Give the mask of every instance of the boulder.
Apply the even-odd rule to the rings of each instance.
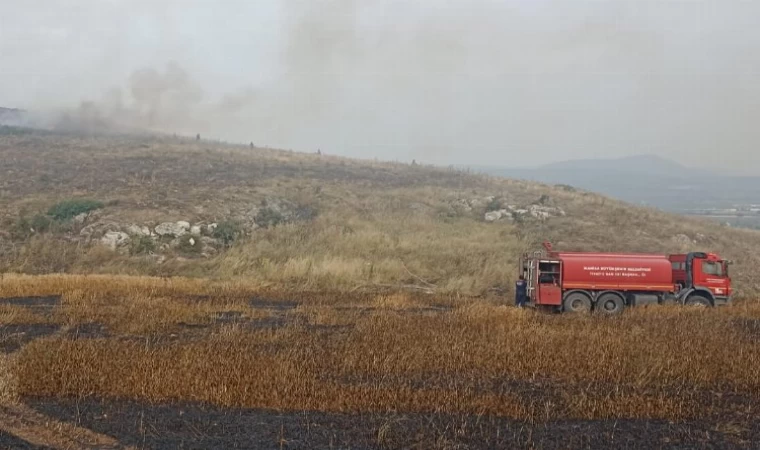
[[[501,211],[493,211],[485,213],[485,221],[488,222],[493,222],[497,221],[501,219],[502,215]]]
[[[200,238],[200,245],[202,245],[202,248],[201,252],[202,256],[207,257],[211,257],[217,254],[218,250],[221,245],[217,240],[210,237],[205,236]]]
[[[195,225],[190,228],[190,234],[194,236],[201,236],[202,232],[202,227],[199,225]]]
[[[144,226],[140,227],[139,225],[131,224],[126,227],[124,231],[133,236],[151,236],[151,231],[148,227]]]
[[[77,224],[83,224],[89,221],[91,222],[101,217],[102,212],[98,210],[94,210],[96,211],[84,212],[79,214],[73,217],[72,221]]]
[[[107,223],[101,222],[98,222],[88,225],[81,229],[79,235],[87,241],[94,239],[98,239],[104,236],[108,232],[117,232],[121,230],[121,226],[118,224],[109,222]]]
[[[507,209],[503,209],[495,211],[487,212],[485,215],[485,222],[493,222],[503,220],[507,220],[511,221],[515,219],[514,218],[511,211]]]
[[[565,211],[558,207],[539,205],[535,204],[530,206],[528,210],[529,214],[535,218],[542,220],[545,220],[551,217],[564,216],[566,215]]]
[[[217,228],[218,228],[218,224],[216,223],[211,223],[206,226],[206,234],[211,235],[213,235]]]
[[[468,200],[464,199],[457,199],[451,202],[451,207],[455,208],[455,209],[464,211],[465,212],[471,212],[472,210],[473,209]]]
[[[180,221],[175,223],[171,222],[166,222],[162,223],[155,227],[155,233],[160,236],[166,236],[179,237],[183,236],[189,232],[190,228],[190,224],[185,221]]]
[[[101,244],[113,250],[126,245],[130,243],[130,236],[123,232],[114,231],[110,231],[105,233],[105,235],[100,239]]]

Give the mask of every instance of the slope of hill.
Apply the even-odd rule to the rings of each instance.
[[[717,251],[736,261],[732,275],[744,293],[760,289],[753,272],[760,261],[760,233],[725,228],[720,225],[633,206],[592,194],[534,183],[428,167],[366,161],[166,137],[93,137],[29,133],[0,135],[0,271],[34,273],[63,272],[201,276],[222,279],[239,279],[294,288],[351,290],[406,287],[412,289],[473,294],[505,290],[512,283],[519,254],[550,239],[558,249],[647,252]],[[517,211],[491,223],[484,220],[486,211],[506,209]]]

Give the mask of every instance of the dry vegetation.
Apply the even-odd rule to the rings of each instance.
[[[101,137],[19,134],[0,137],[0,271],[7,272],[0,279],[0,400],[42,398],[127,400],[156,404],[198,404],[283,411],[314,411],[363,415],[428,414],[457,418],[440,434],[416,447],[454,448],[449,439],[497,433],[492,443],[505,442],[498,426],[486,430],[482,417],[536,424],[560,420],[618,420],[707,421],[731,442],[745,444],[755,438],[760,385],[760,304],[751,299],[760,287],[753,270],[760,262],[760,233],[727,228],[622,204],[589,193],[439,169],[162,138]],[[744,297],[731,306],[710,310],[661,307],[632,310],[617,318],[554,316],[507,307],[505,298],[487,294],[508,292],[519,253],[545,240],[552,240],[559,249],[672,252],[695,249],[719,252],[736,262],[732,274]],[[309,220],[255,230],[212,258],[170,252],[165,256],[124,254],[78,241],[76,229],[59,221],[43,232],[17,233],[20,219],[45,211],[62,200],[84,198],[103,202],[102,220],[134,223],[186,220],[216,222],[234,218],[273,195],[319,212]],[[563,218],[485,224],[480,210],[462,212],[452,206],[456,201],[491,195],[522,206],[544,197],[568,212]],[[378,427],[375,445],[412,446],[390,438],[396,425],[391,421]],[[672,239],[681,233],[699,241],[696,245]]]
[[[16,356],[13,368],[19,395],[28,396],[96,397],[154,402],[204,402],[226,407],[366,413],[408,412],[487,415],[534,421],[562,419],[652,419],[677,420],[710,419],[735,424],[756,418],[755,405],[760,398],[760,307],[751,301],[713,310],[664,307],[635,310],[613,319],[546,315],[467,298],[397,294],[300,293],[296,298],[241,285],[207,284],[188,279],[113,278],[93,276],[8,277],[0,285],[0,297],[12,298],[61,293],[60,303],[44,313],[47,322],[59,326],[54,333],[25,345]],[[5,315],[11,323],[43,323],[26,315]]]
[[[222,280],[240,280],[280,288],[307,290],[369,290],[404,287],[478,295],[494,290],[502,292],[512,284],[518,253],[551,239],[558,249],[669,252],[692,250],[718,251],[737,262],[732,273],[739,288],[746,296],[760,290],[752,271],[760,262],[760,232],[729,229],[713,224],[634,207],[591,194],[542,185],[406,164],[351,160],[337,157],[166,138],[100,137],[24,134],[0,136],[0,158],[3,176],[0,182],[0,271],[35,274],[56,272],[205,277]],[[20,237],[13,235],[20,217],[32,218],[59,202],[72,198],[97,200],[105,204],[101,221],[139,224],[181,220],[219,222],[240,216],[267,197],[283,198],[318,212],[315,219],[254,231],[215,257],[170,253],[165,261],[154,256],[128,256],[78,242],[76,230],[64,223],[46,232]],[[517,223],[483,223],[483,211],[464,212],[452,206],[456,200],[478,198],[495,195],[514,205],[527,205],[544,196],[567,212],[567,217]],[[682,233],[699,242],[685,244],[672,238]]]

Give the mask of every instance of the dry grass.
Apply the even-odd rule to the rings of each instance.
[[[634,207],[586,193],[442,169],[287,152],[167,138],[120,137],[32,136],[0,136],[0,158],[5,164],[0,187],[0,271],[37,274],[62,272],[196,277],[238,280],[279,289],[346,291],[409,287],[444,293],[482,294],[491,290],[503,290],[511,285],[519,253],[550,239],[559,249],[576,250],[676,252],[691,250],[717,251],[737,262],[732,271],[737,285],[747,297],[760,291],[753,269],[760,264],[760,232],[727,229],[714,224]],[[215,222],[243,216],[267,197],[283,198],[319,211],[316,220],[259,230],[216,257],[184,260],[171,256],[162,264],[155,258],[122,255],[75,241],[76,230],[39,234],[23,241],[10,236],[20,214],[32,215],[68,198],[90,198],[107,203],[100,221],[142,224],[181,220]],[[567,211],[567,217],[538,222],[485,224],[481,208],[468,213],[452,207],[453,201],[494,195],[503,197],[508,204],[527,205],[544,196]],[[672,238],[682,233],[699,242],[686,245]]]
[[[5,355],[0,355],[0,404],[15,403],[18,399],[18,393],[16,372],[12,357]]]
[[[265,294],[252,288],[184,280],[167,287],[166,280],[115,278],[111,286],[105,277],[41,277],[36,289],[27,277],[5,279],[2,294],[51,293],[54,285],[66,289],[56,320],[92,321],[108,324],[110,336],[89,339],[53,336],[31,342],[19,352],[15,372],[21,395],[122,398],[153,402],[205,402],[222,406],[343,412],[426,412],[493,415],[532,421],[559,419],[682,419],[754,414],[750,406],[760,399],[760,304],[749,302],[707,311],[670,307],[635,309],[618,318],[551,316],[471,299],[405,294]],[[234,324],[216,323],[212,317],[220,311],[240,311],[243,315]],[[201,334],[169,339],[189,321],[203,326]],[[277,326],[256,327],[256,319],[283,319]],[[92,278],[92,294],[83,294],[82,282]],[[204,294],[203,307],[187,300]],[[157,339],[143,339],[136,336],[148,331]]]

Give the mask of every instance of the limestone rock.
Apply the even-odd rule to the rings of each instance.
[[[144,226],[140,226],[133,224],[126,226],[124,231],[130,235],[135,236],[151,236],[151,231],[148,227]]]
[[[114,231],[110,231],[105,233],[105,235],[100,239],[101,244],[111,249],[111,250],[115,250],[120,247],[127,245],[130,241],[129,235],[123,232]]]
[[[183,236],[189,232],[190,228],[190,224],[184,221],[180,221],[175,223],[171,222],[166,222],[162,223],[155,227],[155,233],[160,236],[166,236],[179,237]]]
[[[487,212],[485,215],[485,222],[494,222],[502,220],[510,220],[508,221],[514,220],[513,216],[511,211],[507,209],[503,209],[495,211]]]

